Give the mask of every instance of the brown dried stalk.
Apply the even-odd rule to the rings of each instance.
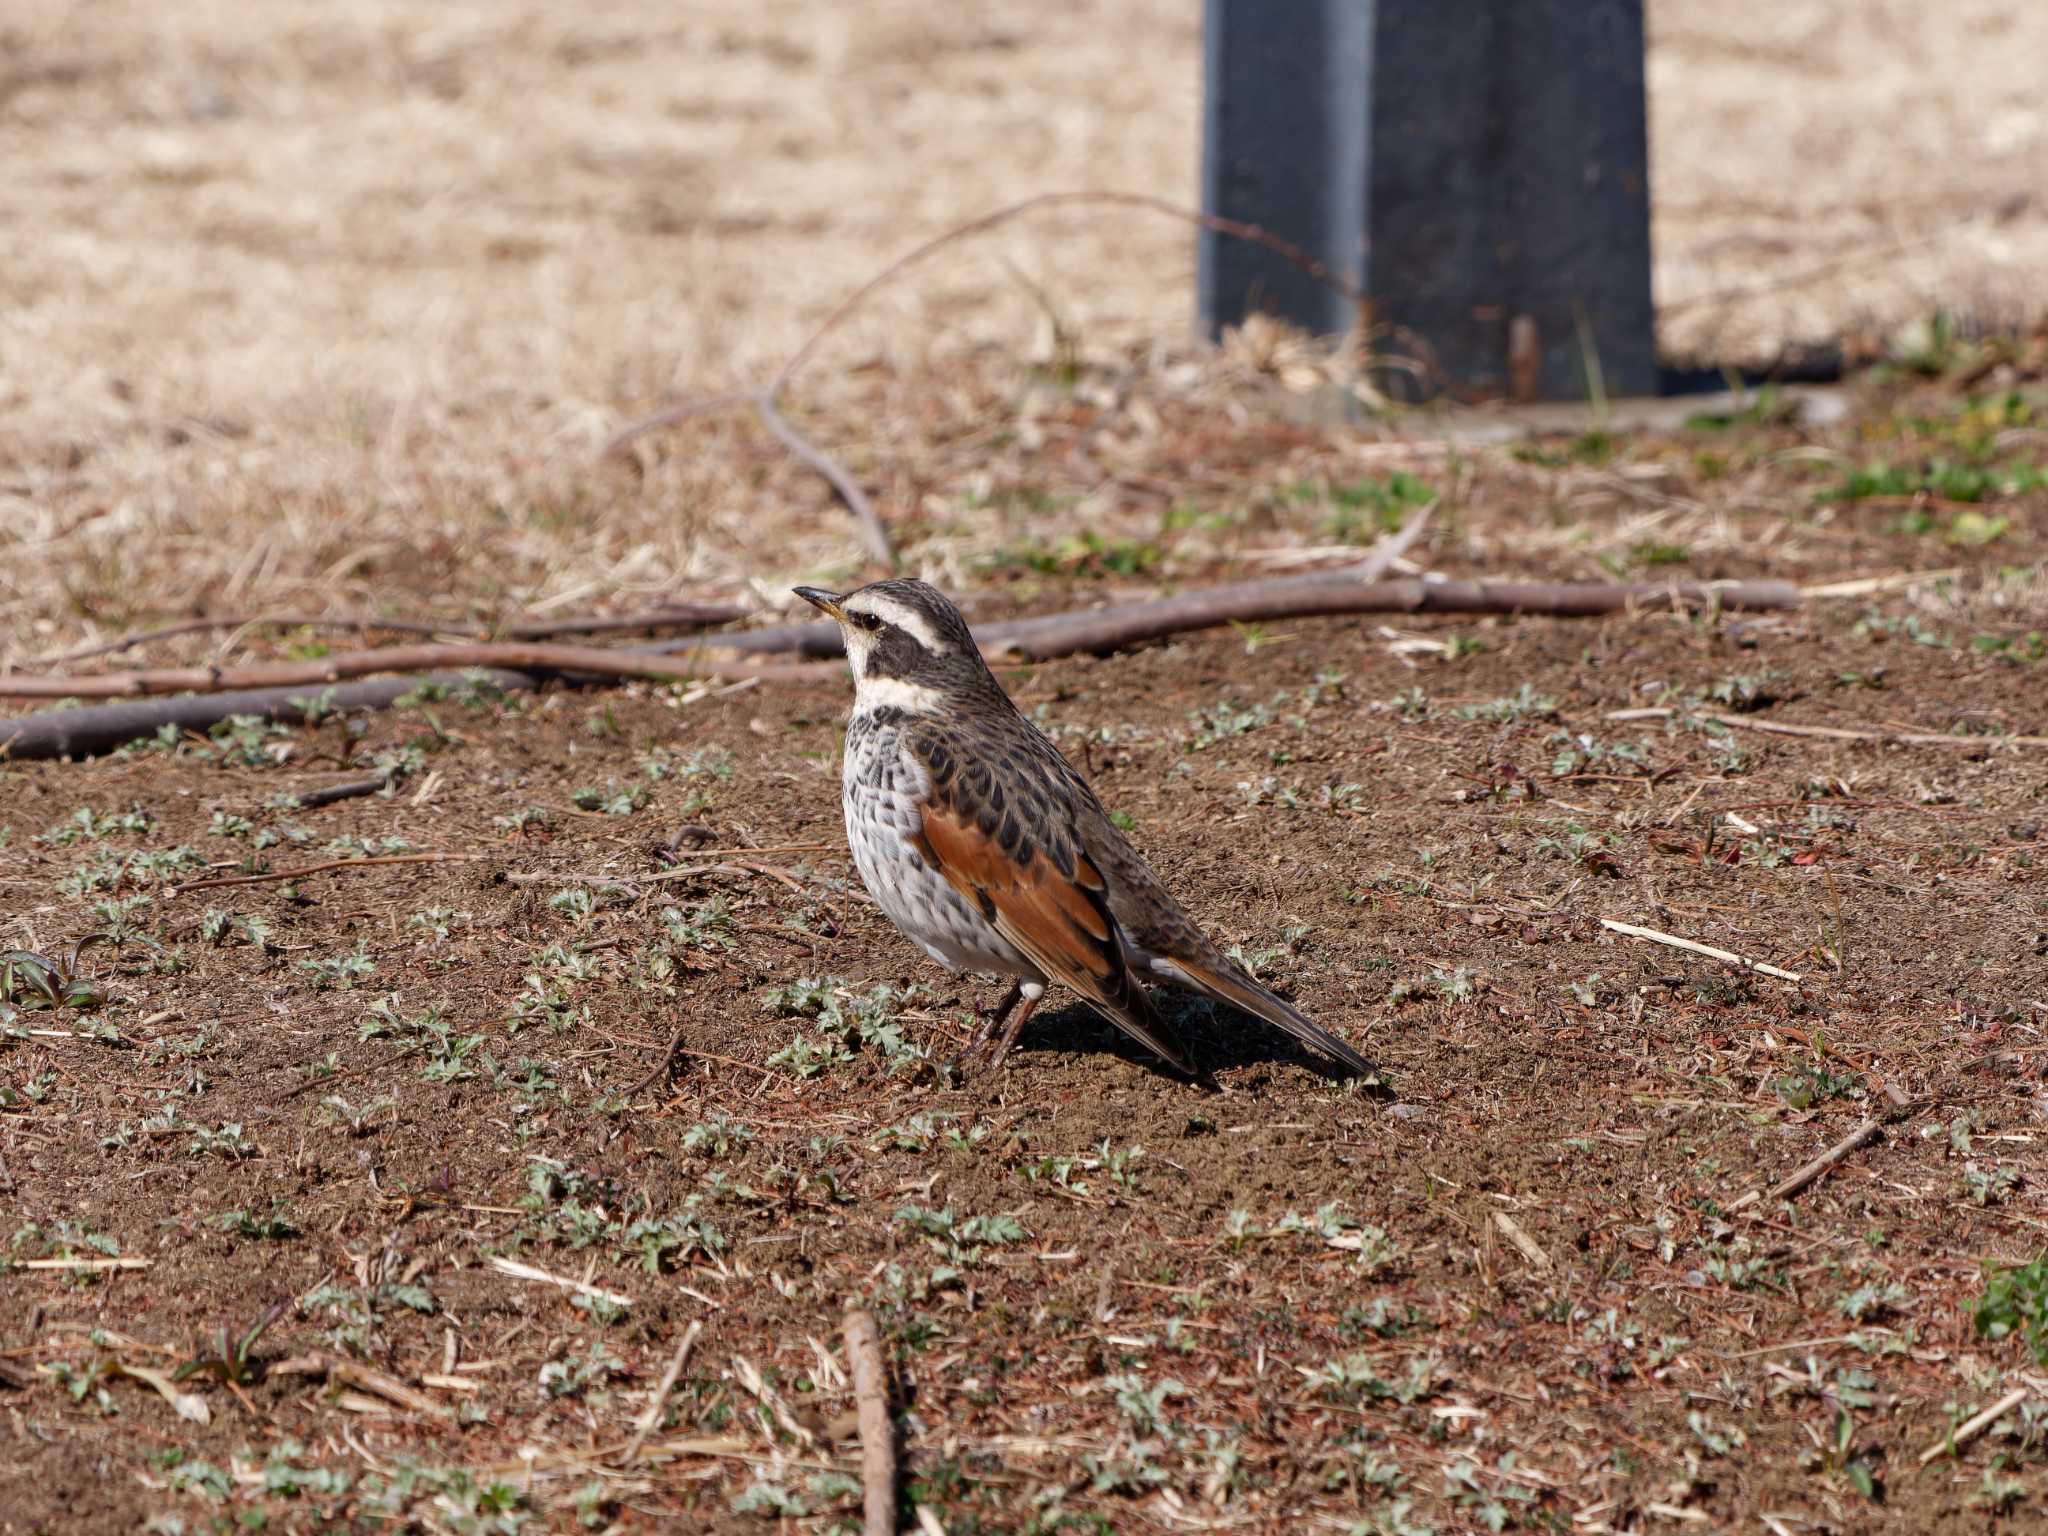
[[[785,678],[811,675],[791,667],[692,658],[678,659],[643,651],[525,642],[407,645],[333,654],[315,661],[259,664],[233,669],[209,667],[167,668],[85,675],[0,674],[0,696],[32,698],[113,697],[189,692],[205,693],[234,688],[313,688],[371,674],[429,668],[505,668],[544,673],[582,673],[596,677],[677,680],[709,677],[738,678]]]
[[[844,1314],[843,1332],[855,1394],[862,1453],[864,1501],[864,1536],[895,1536],[897,1507],[897,1466],[893,1423],[889,1411],[886,1376],[876,1321],[871,1313],[857,1308]]]
[[[499,687],[531,689],[539,676],[811,680],[831,670],[798,664],[765,665],[705,657],[703,639],[690,642],[697,655],[669,661],[666,646],[625,649],[538,645],[445,645],[395,647],[234,671],[194,668],[71,677],[0,676],[0,697],[109,697],[188,689],[196,695],[153,704],[65,710],[0,721],[0,757],[33,758],[88,755],[152,733],[165,723],[201,730],[234,713],[290,720],[303,718],[304,691],[343,677],[410,667],[479,665],[521,668],[490,674]],[[1589,616],[1646,608],[1782,609],[1800,606],[1800,590],[1785,582],[1587,584],[1358,579],[1387,561],[1378,558],[1349,570],[1221,585],[1156,600],[977,626],[974,635],[987,652],[1045,659],[1080,652],[1103,653],[1167,636],[1237,623],[1380,612],[1514,613]],[[781,653],[822,658],[840,654],[836,625],[784,625],[714,637],[717,648],[728,653]],[[383,708],[423,679],[335,685],[328,703],[334,709]],[[462,674],[441,671],[429,679],[451,688],[465,683]]]
[[[888,568],[895,560],[885,527],[868,496],[840,464],[797,431],[780,410],[780,398],[795,373],[811,357],[822,341],[873,293],[942,248],[1033,211],[1056,206],[1092,205],[1137,208],[1158,212],[1268,249],[1356,304],[1361,334],[1370,324],[1368,297],[1303,249],[1257,225],[1220,217],[1148,194],[1098,190],[1038,193],[941,232],[896,259],[838,303],[762,389],[733,391],[686,400],[628,425],[609,442],[603,454],[612,455],[639,437],[694,417],[741,406],[749,407],[790,452],[824,479],[859,522],[871,558]]]
[[[166,725],[189,731],[203,731],[234,715],[297,723],[307,718],[306,690],[292,686],[183,696],[146,702],[51,710],[0,721],[0,759],[84,758],[153,735]],[[479,682],[506,692],[533,691],[539,680],[526,673],[497,670],[478,675],[446,672],[341,684],[322,693],[322,708],[338,712],[381,709],[423,685],[453,690]]]
[[[1384,612],[1596,616],[1635,609],[1719,607],[1728,611],[1797,609],[1804,599],[1796,585],[1780,581],[1613,584],[1449,581],[1424,579],[1380,582],[1360,578],[1351,568],[1196,589],[1171,597],[1054,615],[973,625],[973,633],[985,652],[1043,659],[1084,652],[1099,654],[1167,636],[1238,623]],[[714,637],[719,648],[736,653],[785,653],[816,659],[842,654],[837,625],[816,623],[766,627]]]
[[[1589,616],[1652,608],[1785,609],[1800,606],[1797,586],[1778,581],[1642,584],[1502,582],[1422,579],[1366,583],[1320,574],[1197,590],[1166,599],[990,626],[987,648],[1039,659],[1082,652],[1099,654],[1170,635],[1236,623],[1382,612],[1519,614]]]
[[[1970,735],[1950,733],[1905,732],[1881,729],[1807,726],[1736,714],[1702,712],[1698,717],[1726,727],[1777,735],[1847,742],[1863,742],[1900,745],[1960,746],[1987,750],[2004,747],[2048,748],[2048,737],[2027,735]],[[1666,706],[1610,711],[1604,718],[1619,722],[1667,719],[1685,713]]]
[[[269,1367],[267,1374],[273,1376],[304,1375],[324,1377],[331,1382],[353,1387],[420,1414],[434,1418],[449,1418],[454,1410],[446,1403],[433,1398],[388,1373],[336,1355],[315,1352],[279,1361]]]
[[[378,630],[431,636],[536,640],[565,635],[583,635],[679,628],[710,628],[744,619],[750,610],[737,604],[677,603],[635,614],[575,616],[490,626],[463,621],[353,615],[257,614],[194,618],[148,630],[136,631],[93,645],[32,658],[30,666],[60,665],[123,652],[155,642],[192,634],[254,628]]]

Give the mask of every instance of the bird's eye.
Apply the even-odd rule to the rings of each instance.
[[[875,631],[881,628],[883,622],[879,616],[869,613],[855,613],[853,616],[859,627],[869,631]]]

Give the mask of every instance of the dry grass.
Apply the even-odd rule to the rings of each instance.
[[[120,2],[84,12],[35,7],[0,28],[0,140],[10,168],[0,207],[0,663],[104,633],[142,615],[322,602],[489,612],[639,599],[680,588],[760,589],[857,558],[840,514],[745,421],[708,421],[664,440],[633,471],[595,467],[592,452],[620,422],[678,391],[761,377],[847,289],[912,242],[1016,194],[1092,184],[1192,197],[1197,139],[1199,30],[1186,6],[862,6],[858,16],[794,0],[716,7],[331,4],[244,11]],[[1784,337],[1919,314],[1938,298],[2007,303],[2000,273],[2036,267],[2042,216],[2016,207],[2045,129],[2031,98],[2029,27],[2009,6],[1976,6],[1971,26],[1902,3],[1801,12],[1665,0],[1653,9],[1659,292],[1674,302],[1872,247],[1874,267],[1731,307],[1681,309],[1666,338],[1681,350],[1757,351]],[[1066,402],[1030,364],[1084,359],[1118,382],[1146,375],[1183,394],[1192,243],[1182,225],[1138,213],[1036,217],[950,254],[878,299],[805,376],[796,406],[911,528],[914,562],[957,576],[963,551],[1015,537],[988,497],[1001,447],[1029,466],[1037,416]],[[2005,216],[1902,256],[1884,246],[1994,207]],[[1143,493],[1105,481],[1080,514],[1127,513]]]
[[[1900,0],[1782,6],[1751,0],[1651,0],[1650,81],[1657,295],[1665,350],[1696,359],[1769,357],[1788,342],[1825,341],[1857,328],[1889,332],[1946,305],[1992,326],[2039,313],[2037,274],[2048,255],[2048,208],[2039,201],[2039,168],[2048,149],[2048,114],[2040,103],[2037,62],[2048,49],[2048,12],[2000,0],[1931,7]],[[1735,303],[1699,300],[1764,289]]]
[[[1162,69],[1135,114],[1122,53],[1080,46],[1090,30],[1137,27],[1190,62],[1195,26],[1170,6],[955,12],[864,8],[860,20],[774,3],[746,9],[464,7],[336,6],[238,13],[136,6],[9,27],[0,111],[14,176],[0,193],[0,288],[7,310],[0,448],[17,557],[1,581],[0,622],[35,646],[138,611],[353,596],[409,603],[450,591],[486,608],[630,595],[762,573],[761,516],[770,507],[792,569],[846,555],[835,516],[821,545],[802,539],[823,501],[737,425],[707,424],[645,479],[594,470],[593,451],[624,418],[676,389],[760,376],[855,282],[908,242],[1016,188],[1109,182],[1190,196],[1195,73]],[[1182,322],[1192,260],[1184,230],[1164,220],[1106,227],[1056,216],[940,266],[881,299],[840,340],[804,397],[843,406],[827,434],[839,443],[872,444],[871,391],[832,382],[848,365],[880,360],[895,375],[935,352],[1029,341],[1046,287],[1089,334],[1164,335]]]

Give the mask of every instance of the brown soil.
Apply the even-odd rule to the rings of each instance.
[[[919,962],[850,881],[836,813],[840,683],[446,701],[251,742],[253,765],[213,745],[0,773],[9,941],[50,956],[119,921],[141,940],[78,960],[109,996],[80,1010],[21,1009],[0,1042],[0,1151],[13,1259],[135,1258],[136,1270],[10,1272],[0,1335],[0,1532],[124,1531],[160,1515],[200,1531],[263,1518],[279,1529],[738,1529],[850,1519],[850,1395],[830,1358],[849,1298],[878,1310],[903,1412],[908,1495],[954,1532],[1061,1529],[1636,1529],[1701,1518],[1715,1528],[1980,1530],[1990,1504],[2037,1497],[2036,1400],[1923,1474],[1919,1451],[2018,1381],[2025,1346],[1972,1334],[1980,1262],[2021,1263],[2038,1250],[2048,757],[1995,742],[2048,721],[2038,590],[1998,572],[2040,567],[2042,494],[1985,505],[2012,525],[1984,551],[1901,530],[1899,508],[1815,502],[1811,442],[1781,427],[1624,445],[1416,464],[1448,497],[1431,564],[1460,573],[1509,547],[1803,580],[1957,563],[1967,586],[1817,603],[1800,616],[1478,624],[1308,622],[1018,670],[1012,680],[1211,928],[1385,1066],[1386,1092],[1343,1082],[1262,1028],[1188,1007],[1182,1022],[1221,1091],[1176,1081],[1078,1005],[1041,1013],[1008,1068],[953,1084],[937,1073],[988,996]],[[1605,720],[1608,711],[1695,700],[1763,720],[1984,734],[1981,745],[1909,748]],[[1352,445],[1216,420],[1205,463],[1335,483]],[[278,1306],[236,1382],[189,1376],[212,1422],[188,1423],[145,1383],[94,1370],[204,1360]],[[450,1406],[441,1418],[276,1367],[316,1349],[363,1361]],[[397,795],[296,812],[271,803],[407,749],[417,756]],[[1911,1108],[1791,1201],[1735,1206],[1892,1104]],[[1793,986],[1603,932],[1610,915],[1803,972]],[[177,894],[172,882],[406,851],[448,858]],[[617,1462],[687,1326],[703,1330],[639,1462]],[[499,1254],[633,1298],[614,1315],[488,1265]],[[983,606],[1055,607],[1092,588],[1043,574],[987,594]],[[848,1024],[789,1017],[773,992],[821,979]],[[1263,537],[1312,538],[1327,504],[1268,502]],[[1833,441],[1903,440],[1888,405]],[[682,874],[649,884],[679,827]],[[756,1367],[800,1430],[763,1410]],[[640,786],[638,810],[586,808]]]

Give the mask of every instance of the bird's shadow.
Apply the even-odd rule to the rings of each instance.
[[[1255,1016],[1203,999],[1163,990],[1153,992],[1155,1006],[1186,1047],[1198,1070],[1193,1082],[1212,1091],[1219,1088],[1214,1073],[1264,1065],[1297,1065],[1335,1084],[1357,1080],[1349,1070]],[[1113,1055],[1177,1084],[1191,1080],[1121,1029],[1091,1005],[1076,998],[1055,1009],[1041,1009],[1028,1020],[1012,1053],[1062,1052]]]

